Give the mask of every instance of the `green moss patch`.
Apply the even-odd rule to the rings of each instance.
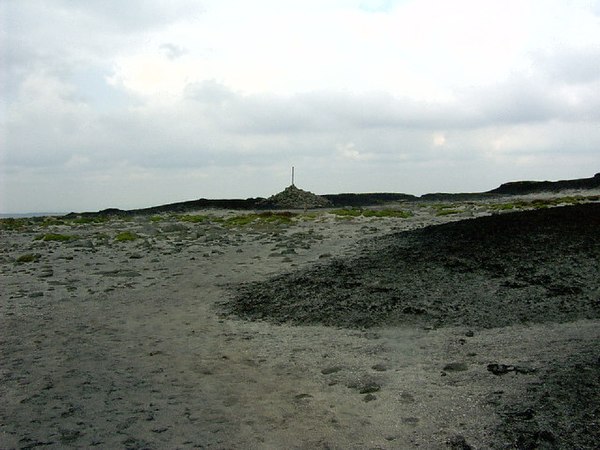
[[[115,240],[118,242],[123,242],[134,241],[140,237],[135,233],[129,231],[125,231],[120,233],[116,235]]]
[[[40,259],[40,255],[36,254],[28,253],[22,255],[18,257],[16,261],[21,264],[25,263],[36,262]]]
[[[28,219],[18,218],[5,218],[0,220],[0,229],[5,230],[21,230],[25,228],[29,223]]]
[[[414,215],[409,211],[390,209],[384,209],[382,210],[369,210],[363,211],[363,217],[394,218],[408,218]]]

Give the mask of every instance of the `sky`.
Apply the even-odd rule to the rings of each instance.
[[[600,0],[252,0],[0,0],[0,213],[93,211],[111,207],[130,209],[201,198],[267,197],[288,187],[294,165],[296,186],[320,194],[347,192],[396,192],[409,193],[486,191],[510,180],[550,180],[589,177],[600,171]]]

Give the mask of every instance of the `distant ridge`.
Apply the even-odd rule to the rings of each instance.
[[[504,183],[500,187],[487,192],[496,194],[513,195],[518,195],[541,192],[553,192],[565,190],[578,189],[593,189],[600,188],[600,173],[596,173],[594,177],[581,179],[553,181],[520,181]]]
[[[596,173],[593,177],[580,179],[553,181],[522,181],[508,182],[490,191],[477,193],[433,193],[417,196],[401,193],[349,193],[316,195],[292,185],[281,192],[266,199],[261,197],[244,199],[200,199],[175,203],[140,209],[126,210],[111,208],[96,212],[74,213],[67,214],[66,217],[109,215],[138,215],[168,213],[182,213],[202,209],[219,209],[242,210],[314,208],[331,207],[355,207],[376,206],[391,202],[406,201],[459,201],[483,199],[509,195],[521,195],[544,192],[557,192],[567,190],[594,189],[600,189],[600,173]]]

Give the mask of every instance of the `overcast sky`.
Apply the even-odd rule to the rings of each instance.
[[[275,194],[290,184],[290,167],[296,166],[296,185],[316,193],[363,192],[403,192],[407,193],[484,191],[510,180],[585,178],[600,172],[600,0],[403,0],[271,0],[0,0],[0,212],[71,211],[142,207],[199,198],[245,198]]]

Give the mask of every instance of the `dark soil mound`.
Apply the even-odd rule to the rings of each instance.
[[[565,363],[553,363],[543,372],[540,382],[531,384],[528,389],[506,404],[501,405],[500,411],[502,420],[498,429],[499,441],[505,442],[493,448],[510,449],[596,449],[600,440],[600,428],[597,421],[600,416],[600,362],[597,345],[573,354]]]
[[[240,287],[234,299],[224,305],[226,311],[250,320],[261,319],[278,323],[315,324],[349,327],[366,327],[390,324],[470,325],[489,328],[523,322],[544,322],[600,317],[600,274],[598,268],[600,257],[600,203],[490,216],[390,235],[367,243],[356,258],[334,260],[329,263]]]

